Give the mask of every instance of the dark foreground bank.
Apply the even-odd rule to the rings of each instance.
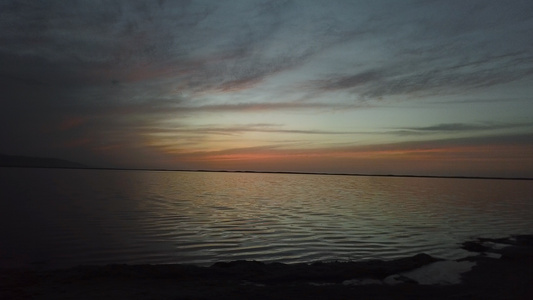
[[[473,252],[473,256],[456,261],[445,261],[423,254],[389,261],[333,262],[319,262],[311,264],[297,264],[265,263],[250,261],[239,261],[213,264],[210,268],[186,265],[129,265],[83,266],[69,269],[48,271],[12,269],[1,270],[0,281],[0,299],[7,299],[533,299],[533,236],[514,236],[509,238],[493,239],[480,239],[463,243],[463,248]]]

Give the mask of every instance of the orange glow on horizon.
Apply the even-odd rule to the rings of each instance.
[[[352,150],[324,149],[311,149],[306,151],[301,149],[293,150],[292,149],[257,152],[245,152],[222,154],[212,154],[218,151],[207,152],[202,155],[196,155],[189,159],[206,161],[229,160],[239,161],[299,157],[299,158],[306,157],[310,158],[325,157],[350,158],[369,158],[378,159],[393,158],[416,159],[422,160],[440,158],[473,159],[486,157],[509,156],[509,153],[527,153],[533,149],[526,149],[520,146],[497,146],[462,146],[424,149],[409,149],[365,150],[359,151],[356,149]]]
[[[354,173],[419,174],[446,174],[451,175],[472,174],[477,170],[488,171],[490,166],[495,167],[502,172],[513,169],[526,169],[533,166],[533,159],[528,156],[533,150],[527,146],[500,146],[454,146],[438,148],[418,149],[379,149],[373,150],[368,147],[361,149],[314,149],[306,151],[302,149],[267,149],[260,151],[241,149],[208,152],[180,153],[175,161],[186,161],[200,168],[218,170],[257,170],[280,171],[329,172]]]

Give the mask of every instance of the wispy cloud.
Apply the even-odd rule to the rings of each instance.
[[[244,133],[273,133],[280,134],[327,135],[340,135],[361,134],[361,132],[351,131],[328,131],[311,129],[307,130],[289,129],[284,129],[282,124],[241,124],[243,125],[223,126],[214,126],[210,125],[206,126],[198,126],[194,127],[186,126],[175,128],[149,128],[147,132],[153,132],[157,134],[165,133],[168,134],[205,134],[209,135],[213,134],[230,135],[238,135]]]
[[[171,158],[167,151],[178,153],[220,151],[237,147],[265,147],[265,151],[285,155],[299,146],[302,154],[323,156],[322,151],[343,151],[330,145],[375,145],[367,151],[380,151],[376,145],[389,138],[398,141],[489,135],[526,133],[531,131],[527,112],[532,111],[530,98],[533,78],[533,1],[518,1],[503,4],[496,0],[446,1],[323,1],[185,1],[24,1],[0,0],[0,136],[1,152],[47,152],[49,156],[77,155],[93,160],[126,159],[119,154],[126,151],[133,162],[144,156],[146,164],[151,160],[178,163],[182,157]],[[422,102],[427,115],[419,115]],[[248,141],[259,135],[262,141]],[[454,113],[456,109],[472,110]],[[472,120],[488,120],[483,124]],[[426,125],[434,118],[435,125]]]
[[[200,112],[233,111],[247,112],[266,111],[283,111],[316,109],[325,110],[357,109],[367,106],[363,104],[326,103],[310,102],[264,102],[262,103],[241,103],[225,104],[205,105],[193,107],[178,107],[176,109],[188,112]]]
[[[334,75],[330,78],[312,81],[311,84],[316,86],[318,88],[326,91],[335,90],[340,90],[354,88],[360,86],[365,85],[381,80],[384,76],[383,72],[379,70],[373,70],[351,75],[342,75],[335,77]]]
[[[373,69],[359,73],[343,75],[332,75],[319,80],[312,80],[309,85],[323,91],[345,91],[358,95],[364,99],[379,99],[389,96],[429,96],[453,94],[470,89],[476,89],[499,85],[523,79],[533,75],[533,56],[526,52],[507,54],[495,57],[486,57],[482,59],[459,64],[456,64],[457,59],[462,60],[458,57],[450,62],[439,61],[445,56],[445,53],[435,53],[430,57],[422,57],[417,61],[408,61],[404,64],[392,63],[382,69]]]
[[[533,128],[533,123],[504,123],[487,122],[483,123],[446,123],[428,126],[416,127],[411,127],[401,128],[392,132],[403,135],[416,135],[420,134],[441,133],[469,132],[490,131],[506,130],[511,129],[529,128]]]

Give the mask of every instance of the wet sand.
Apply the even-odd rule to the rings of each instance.
[[[494,239],[480,239],[463,243],[462,247],[472,252],[472,256],[455,261],[446,261],[424,254],[388,261],[330,262],[319,262],[308,264],[263,263],[254,261],[221,262],[208,267],[185,265],[128,265],[82,266],[63,270],[2,269],[0,277],[0,299],[533,299],[533,235]]]

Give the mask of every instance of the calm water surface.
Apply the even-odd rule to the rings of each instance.
[[[307,262],[319,260],[389,259],[423,252],[443,258],[458,258],[467,255],[456,245],[466,239],[482,236],[494,237],[530,233],[533,226],[533,186],[532,181],[370,177],[311,175],[134,171],[37,169],[0,168],[0,266],[18,266],[65,267],[82,264],[133,263],[187,263],[208,265],[214,262],[240,259],[287,262]]]

